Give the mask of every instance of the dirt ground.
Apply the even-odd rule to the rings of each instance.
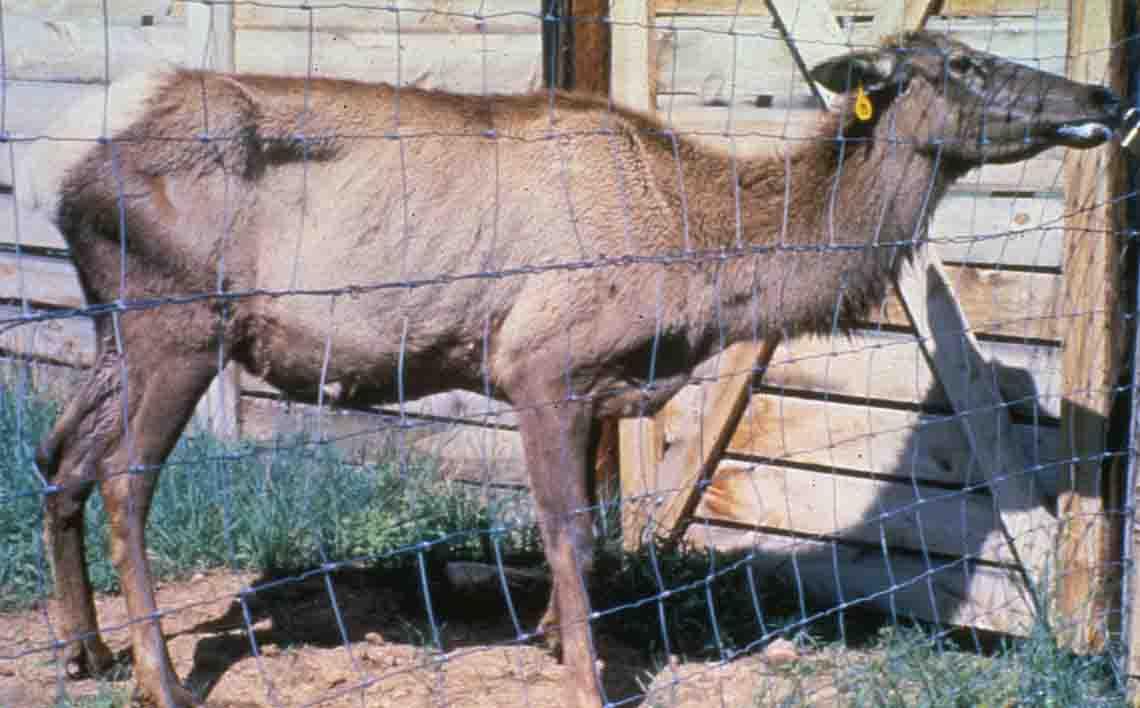
[[[515,632],[506,610],[479,615],[478,602],[472,601],[463,613],[437,618],[446,652],[440,660],[431,649],[430,629],[407,592],[379,586],[367,577],[338,576],[333,584],[339,621],[322,575],[252,594],[249,607],[258,655],[254,657],[241,606],[233,600],[242,587],[263,580],[239,573],[215,572],[159,586],[159,606],[170,612],[163,623],[177,671],[195,691],[208,696],[208,706],[243,708],[259,706],[463,706],[495,708],[561,706],[559,687],[563,669],[543,645],[512,643]],[[811,656],[785,663],[761,655],[742,657],[724,666],[702,661],[652,661],[611,637],[598,636],[609,700],[616,702],[655,687],[650,696],[623,705],[695,707],[779,705],[795,682],[790,665],[819,660]],[[89,679],[63,682],[50,649],[50,628],[44,606],[19,613],[0,614],[0,707],[21,708],[55,705],[61,688],[75,701],[112,689],[128,696],[129,676],[108,684]],[[99,597],[97,603],[104,638],[127,666],[128,641],[124,603],[119,597]],[[805,705],[832,704],[825,678]],[[519,608],[524,628],[533,627],[541,608]],[[447,605],[465,604],[451,597]],[[341,625],[349,638],[342,641]]]

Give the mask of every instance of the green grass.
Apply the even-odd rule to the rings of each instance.
[[[821,690],[830,686],[839,695],[836,705],[854,708],[1057,708],[1080,706],[1084,708],[1123,708],[1129,704],[1114,678],[1111,658],[1105,655],[1078,656],[1058,646],[1054,636],[1041,626],[1024,639],[1006,639],[990,656],[964,650],[950,638],[938,637],[916,627],[882,627],[876,642],[864,649],[850,650],[837,646],[830,651],[819,647],[819,660],[808,657],[784,670],[778,681],[765,680],[756,697],[755,706],[814,706]]]
[[[485,551],[485,530],[493,526],[497,508],[484,506],[471,494],[441,479],[437,467],[426,459],[364,465],[347,462],[331,444],[314,444],[299,435],[260,445],[250,442],[224,443],[206,434],[193,434],[182,438],[160,476],[147,529],[147,547],[157,578],[179,577],[201,570],[225,566],[272,574],[304,570],[331,561],[372,556],[383,562],[415,563],[415,545],[429,539],[457,557]],[[47,594],[51,584],[41,539],[43,486],[33,463],[35,448],[56,414],[56,406],[9,385],[0,387],[0,489],[0,604],[0,609],[18,609]],[[117,592],[117,576],[107,554],[105,512],[97,492],[87,506],[88,559],[93,585],[98,592]],[[535,532],[517,528],[504,534],[505,543],[534,542]]]

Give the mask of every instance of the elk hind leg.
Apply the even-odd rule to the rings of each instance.
[[[44,539],[55,585],[54,614],[59,636],[65,642],[62,659],[67,677],[77,679],[105,673],[113,665],[113,655],[100,637],[85,549],[85,505],[97,478],[98,462],[105,452],[111,430],[118,418],[115,407],[119,405],[119,356],[113,351],[102,351],[77,396],[67,405],[48,436],[41,443],[36,453],[37,466],[49,485],[44,497]]]

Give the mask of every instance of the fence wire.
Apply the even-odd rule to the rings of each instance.
[[[1131,619],[1135,257],[1128,219],[1095,214],[1133,209],[1134,186],[1116,184],[1112,158],[1086,161],[1083,181],[1065,176],[1076,150],[1053,149],[1016,164],[989,163],[967,173],[955,160],[984,142],[950,132],[933,139],[931,173],[913,179],[863,160],[885,140],[884,156],[915,149],[916,133],[859,133],[847,112],[888,110],[907,90],[873,94],[877,103],[832,99],[803,75],[806,58],[878,51],[876,3],[830,3],[839,19],[831,35],[815,31],[814,2],[660,6],[649,24],[571,13],[567,3],[65,3],[46,17],[41,3],[12,0],[0,6],[0,132],[8,184],[5,243],[0,244],[0,706],[129,704],[141,637],[160,620],[175,672],[198,701],[266,706],[562,706],[571,665],[560,663],[560,640],[585,624],[606,706],[1126,705]],[[1131,51],[1130,37],[1109,46],[1068,53],[1066,3],[992,2],[992,11],[933,16],[926,27],[1029,68],[1049,72]],[[564,58],[541,43],[604,25],[621,42],[621,31],[648,32],[654,119],[632,117],[610,99],[562,98],[542,77],[559,76]],[[119,79],[145,68],[215,67],[227,12],[238,22],[237,69],[298,80],[275,94],[274,81],[235,78],[243,115],[217,86],[187,93],[195,103],[151,103],[150,119],[196,115],[200,124],[121,132],[126,100]],[[73,208],[95,209],[75,196],[97,180],[72,171],[67,190],[53,187],[66,161],[99,145],[116,198],[64,240],[46,215],[69,189]],[[549,538],[567,528],[589,528],[594,570],[575,578],[589,590],[585,617],[545,616],[560,559]],[[893,290],[890,266],[923,237],[965,318],[928,299]],[[119,568],[146,568],[157,586],[154,608],[126,609],[132,581],[116,573],[113,550],[153,485],[144,557],[120,545]],[[217,378],[169,456],[161,437],[181,416],[189,372],[206,356]],[[596,417],[580,450],[543,437],[574,436],[560,411],[629,404]],[[589,500],[564,514],[547,514],[538,499],[575,494],[578,461],[589,467]],[[848,202],[839,186],[852,171],[879,194],[895,178],[894,198]],[[749,381],[739,423],[721,431],[733,381]],[[897,62],[936,57],[945,68],[961,58],[926,45],[894,51]],[[936,202],[928,232],[889,219]],[[836,173],[812,176],[804,155],[838,154]],[[729,348],[781,340],[767,363]],[[827,292],[824,315],[780,309]],[[363,115],[364,97],[390,109],[390,122]],[[872,272],[884,301],[848,282]],[[710,447],[723,446],[708,475],[692,477]],[[107,230],[121,235],[112,255],[91,246]],[[85,100],[86,125],[55,120]],[[336,84],[324,77],[387,82],[395,89]],[[215,199],[176,212],[205,183]],[[660,411],[646,408],[658,390],[678,389]],[[591,155],[604,154],[613,174],[590,174]],[[208,11],[205,45],[188,29]],[[975,60],[978,82],[999,69]],[[623,320],[606,299],[632,305]],[[436,321],[449,302],[457,322]],[[815,199],[818,219],[796,208]]]

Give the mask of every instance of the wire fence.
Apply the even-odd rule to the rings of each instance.
[[[384,5],[239,2],[204,5],[134,1],[56,7],[14,0],[0,8],[5,243],[0,248],[1,439],[11,446],[0,457],[0,706],[129,704],[132,689],[157,704],[559,706],[576,699],[607,705],[1125,705],[1129,678],[1135,294],[1131,177],[1118,141],[1096,149],[1120,112],[1110,96],[1036,73],[1065,74],[1123,92],[1131,27],[1096,30],[1051,0],[950,4],[925,22],[933,38],[883,47],[880,3],[671,3],[640,23],[614,4],[606,19],[510,0]],[[564,97],[541,83],[559,72],[577,29],[601,22],[619,43],[644,29],[653,118],[620,110],[621,97]],[[294,77],[219,79],[193,74],[159,85],[126,79],[134,71],[180,64],[215,69],[235,16],[237,70]],[[560,30],[559,50],[543,52],[542,31]]]

